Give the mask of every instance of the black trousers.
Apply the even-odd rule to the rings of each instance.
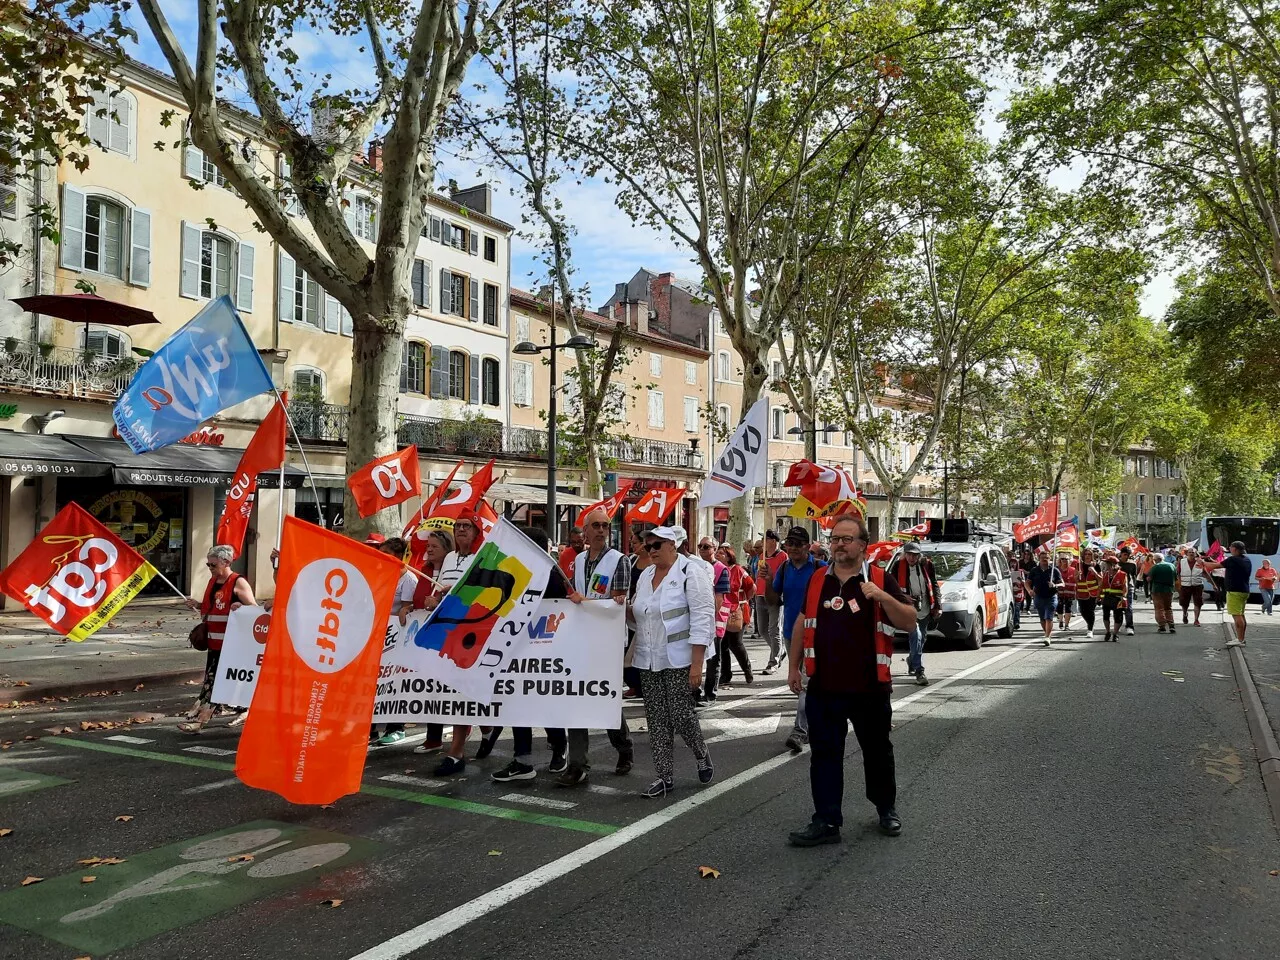
[[[513,754],[516,759],[531,758],[533,738],[532,728],[518,728],[513,728],[514,749]],[[554,756],[565,756],[567,749],[567,735],[564,729],[547,728],[545,731],[548,743]]]
[[[749,657],[744,645],[741,631],[726,631],[718,654],[719,662],[719,682],[724,685],[732,680],[732,659],[736,659],[747,682],[753,681],[753,673]]]
[[[863,756],[866,796],[879,812],[893,808],[896,801],[896,780],[893,748],[890,738],[892,710],[889,691],[849,694],[824,692],[811,682],[807,691],[805,707],[808,723],[811,754],[810,779],[816,819],[837,828],[843,824],[842,804],[845,749],[848,729],[851,722]]]
[[[1091,632],[1095,627],[1097,598],[1082,598],[1078,598],[1079,611],[1086,624],[1087,627]]]

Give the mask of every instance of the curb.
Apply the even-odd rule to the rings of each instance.
[[[184,683],[189,680],[203,680],[204,668],[196,670],[187,669],[163,671],[107,680],[87,680],[23,688],[14,688],[14,694],[8,702],[17,703],[39,702],[46,697],[72,697],[99,692],[116,693],[131,692],[138,684],[155,685]],[[0,689],[0,696],[6,692]]]
[[[1228,648],[1251,734],[1258,757],[1259,768],[1275,825],[1280,826],[1280,746],[1250,672],[1242,647],[1235,646]],[[1234,639],[1233,632],[1224,619],[1223,630],[1229,641]]]

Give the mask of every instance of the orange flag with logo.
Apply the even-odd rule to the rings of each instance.
[[[286,393],[263,419],[238,463],[226,500],[222,516],[216,529],[214,543],[232,546],[238,557],[243,547],[244,537],[253,505],[259,474],[279,469],[284,462],[286,449],[287,416],[284,404]]]
[[[416,445],[411,445],[395,453],[375,459],[351,475],[347,480],[361,518],[370,516],[381,510],[420,495],[421,491],[420,469]]]
[[[597,509],[604,509],[609,519],[612,520],[621,506],[626,494],[634,484],[635,480],[624,480],[619,484],[616,492],[611,496],[582,509],[578,515],[580,519]]]
[[[401,561],[338,534],[290,516],[284,523],[276,596],[261,671],[237,754],[236,775],[247,785],[277,793],[293,804],[325,804],[359,790],[367,749],[367,740],[385,632],[402,566]]]
[[[645,523],[657,526],[663,524],[687,492],[687,488],[672,487],[674,488],[655,488],[650,490],[626,513],[625,522],[628,526],[637,523]]]

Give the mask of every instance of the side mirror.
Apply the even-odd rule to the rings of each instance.
[[[985,586],[989,587],[997,585],[997,579],[995,573],[988,573],[983,582]]]

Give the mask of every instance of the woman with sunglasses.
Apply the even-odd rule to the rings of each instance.
[[[210,580],[202,603],[187,597],[187,606],[201,613],[208,645],[204,678],[191,721],[179,724],[179,731],[194,734],[199,733],[214,714],[216,705],[211,701],[229,613],[238,605],[253,606],[255,602],[252,589],[247,579],[232,571],[231,565],[235,558],[235,552],[231,546],[220,544],[211,548],[207,554],[206,565],[210,573]]]
[[[685,538],[681,529],[663,525],[645,533],[645,547],[653,564],[642,572],[628,615],[635,627],[633,666],[640,670],[649,736],[657,778],[642,794],[649,798],[663,797],[674,788],[674,765],[672,752],[675,734],[679,734],[695,755],[700,783],[710,783],[714,770],[694,708],[695,693],[701,686],[707,647],[713,644],[715,628],[715,600],[711,581],[700,562],[679,554],[678,547]]]

